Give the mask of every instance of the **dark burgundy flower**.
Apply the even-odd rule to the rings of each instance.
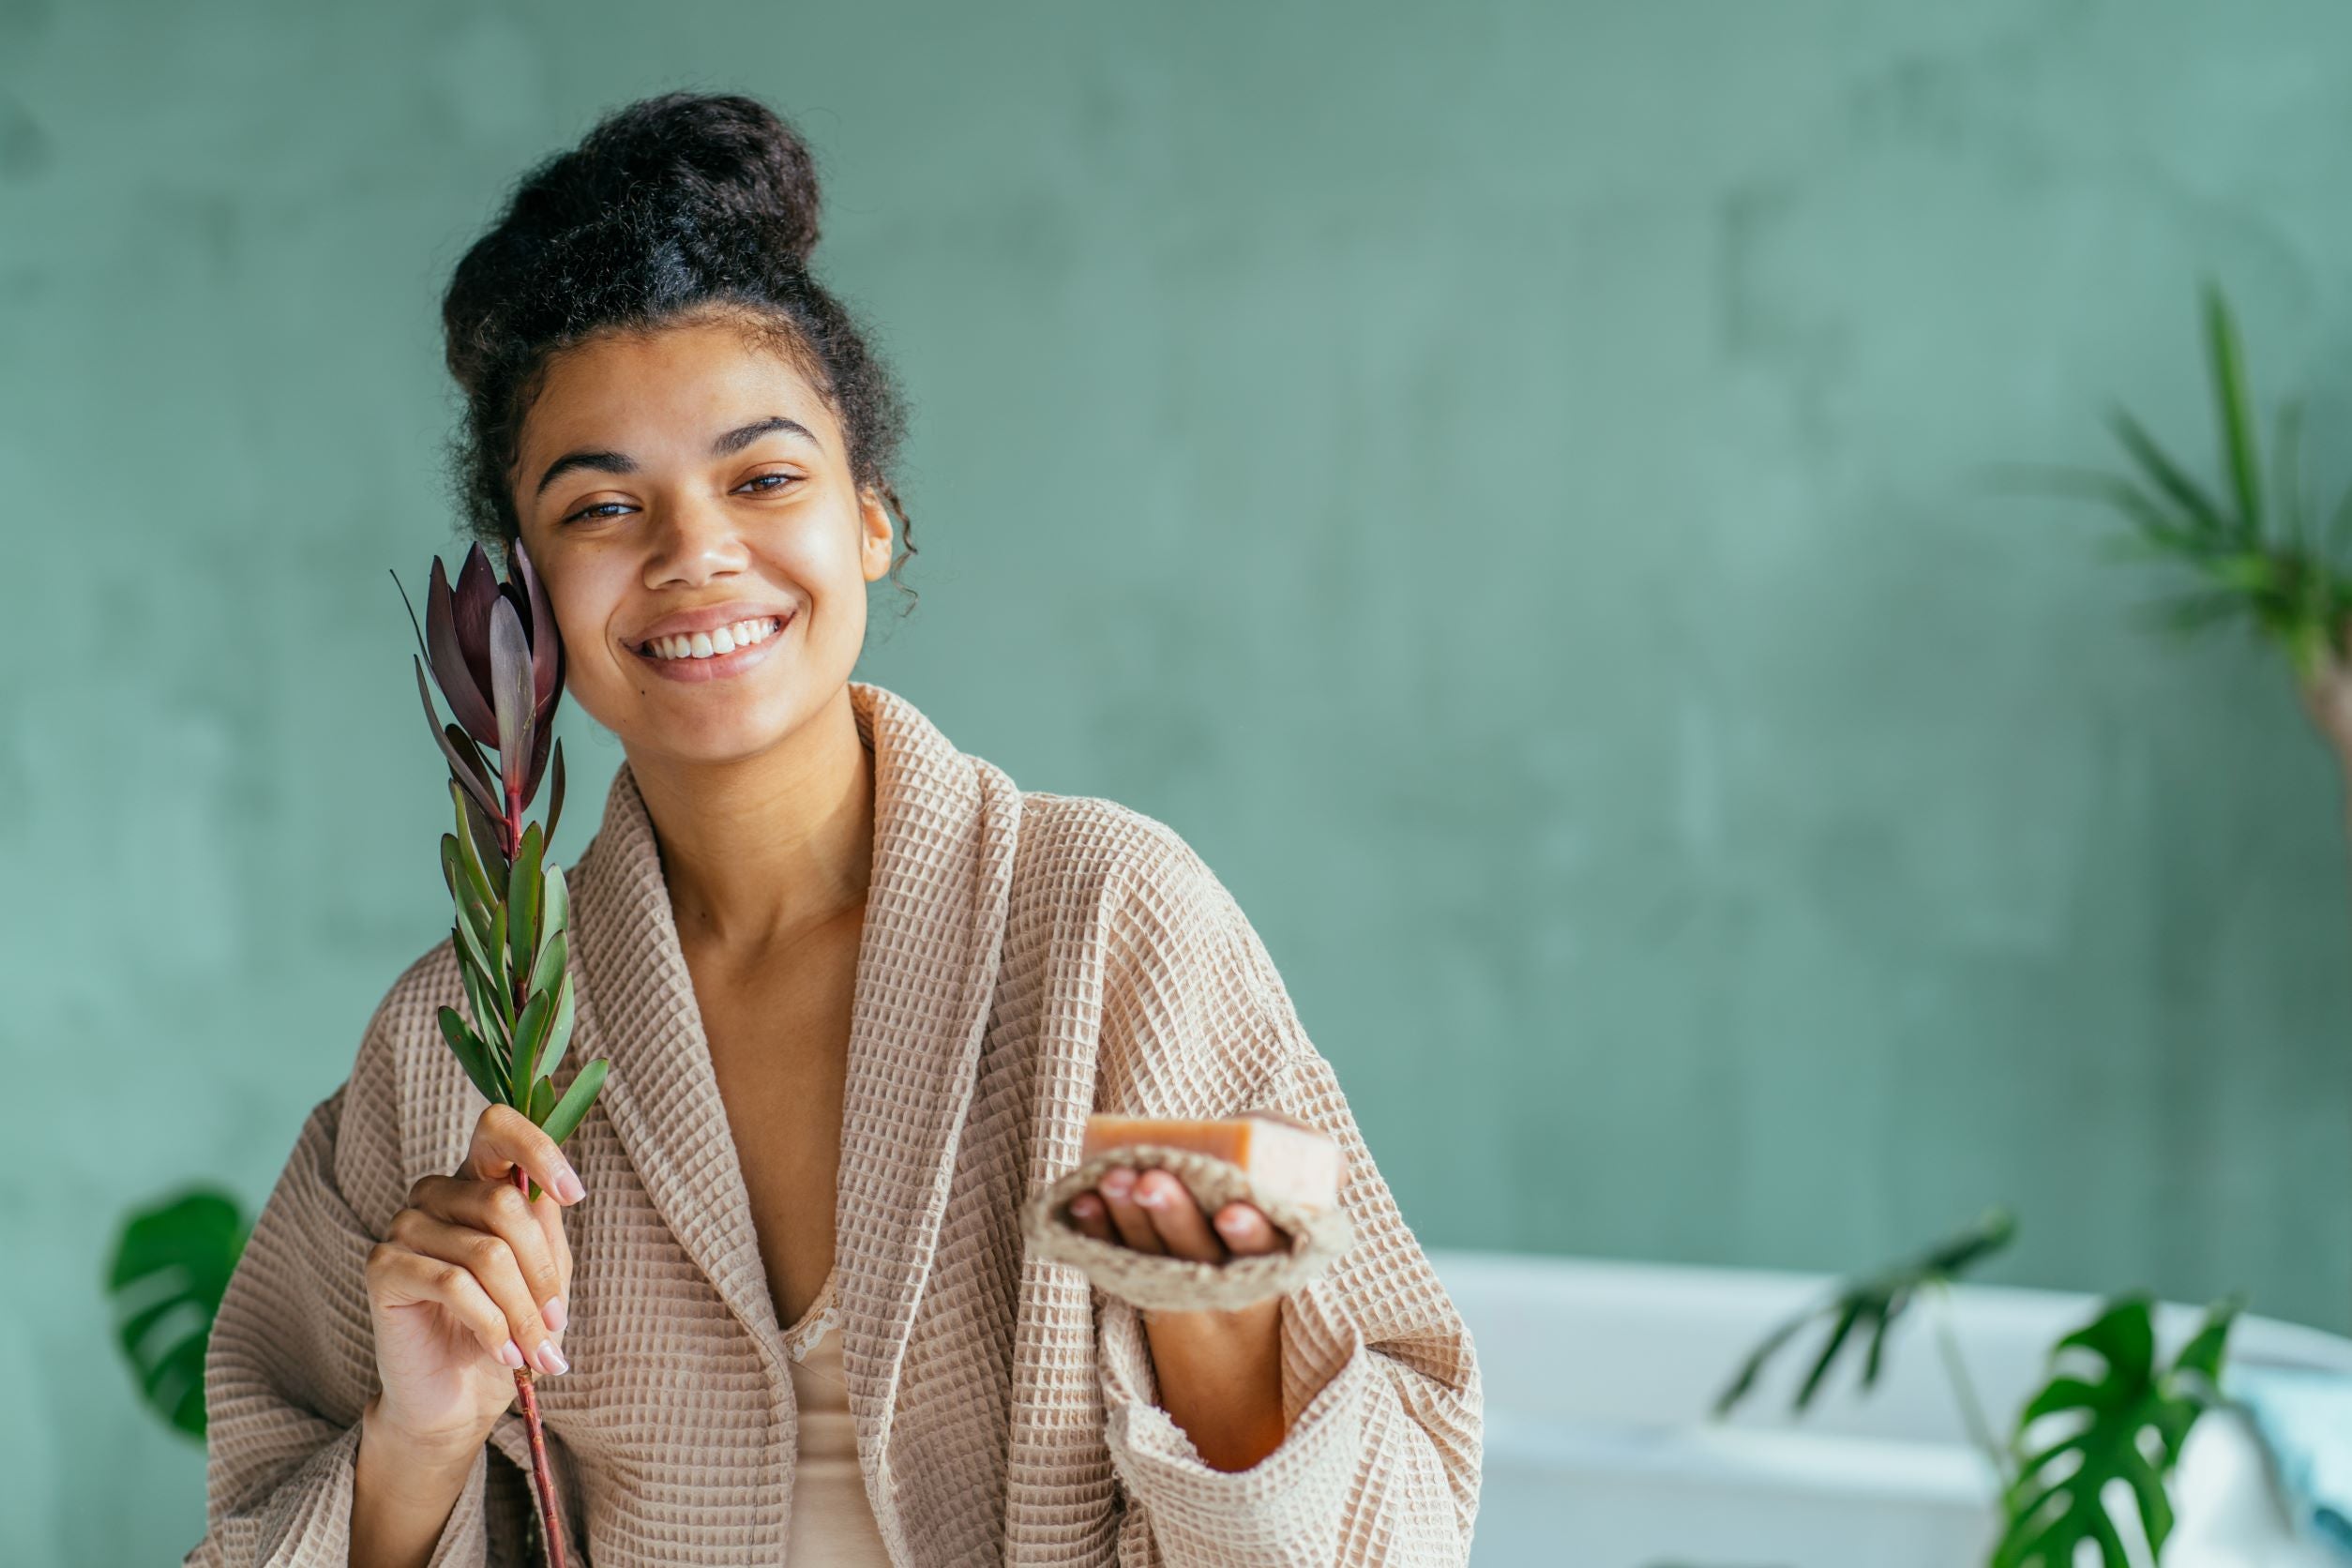
[[[553,743],[553,715],[563,688],[565,655],[549,599],[524,548],[518,540],[510,545],[510,576],[500,582],[487,552],[479,543],[472,545],[453,586],[439,557],[434,558],[417,669],[419,690],[435,736],[459,780],[493,821],[518,821],[536,794]],[[428,667],[457,722],[445,728],[433,709],[425,677]],[[478,746],[496,750],[500,765],[493,780]]]

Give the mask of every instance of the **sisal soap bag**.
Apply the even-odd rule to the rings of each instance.
[[[1319,1130],[1271,1111],[1254,1110],[1228,1119],[1182,1121],[1096,1114],[1089,1117],[1078,1166],[1032,1198],[1025,1217],[1025,1236],[1033,1254],[1078,1267],[1095,1287],[1140,1307],[1162,1311],[1232,1310],[1289,1292],[1315,1278],[1353,1242],[1352,1226],[1337,1197],[1346,1161],[1336,1143]],[[1114,1166],[1168,1169],[1182,1181],[1206,1215],[1236,1200],[1254,1204],[1289,1240],[1285,1249],[1211,1263],[1148,1253],[1085,1235],[1071,1220],[1067,1207]]]

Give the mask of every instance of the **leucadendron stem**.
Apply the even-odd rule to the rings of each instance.
[[[565,1568],[566,1556],[561,1519],[546,1449],[543,1425],[536,1403],[534,1370],[528,1364],[514,1373],[518,1399],[524,1418],[532,1463],[532,1478],[541,1521],[549,1568]],[[523,833],[520,800],[508,793],[509,813],[501,823],[510,860],[518,853]],[[532,965],[519,966],[513,980],[515,1012],[519,1018],[528,1000]],[[532,1184],[527,1170],[519,1165],[510,1173],[511,1184],[529,1200]],[[524,1086],[526,1116],[529,1085]]]
[[[525,1422],[532,1462],[531,1469],[547,1550],[549,1568],[565,1568],[566,1557],[561,1520],[545,1443],[544,1430],[536,1404],[534,1371],[528,1365],[514,1372],[518,1396]],[[528,1175],[519,1165],[512,1173],[512,1184],[528,1197]]]

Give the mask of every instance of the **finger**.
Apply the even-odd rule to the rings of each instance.
[[[505,1178],[519,1165],[544,1190],[552,1192],[565,1204],[579,1201],[586,1190],[576,1171],[549,1134],[510,1105],[488,1106],[477,1120],[464,1162],[459,1173],[483,1179]]]
[[[554,1193],[543,1188],[539,1199],[529,1205],[546,1238],[556,1274],[557,1315],[560,1319],[568,1308],[569,1289],[574,1270],[573,1253],[565,1230],[563,1206]],[[560,1332],[565,1324],[559,1320],[552,1325]]]
[[[1105,1243],[1117,1244],[1118,1240],[1109,1217],[1108,1206],[1098,1194],[1090,1189],[1072,1199],[1069,1210],[1072,1220],[1080,1233]]]
[[[1254,1205],[1238,1201],[1221,1207],[1213,1218],[1216,1229],[1235,1256],[1253,1256],[1275,1252],[1288,1245],[1288,1234],[1277,1228]]]
[[[561,1209],[551,1194],[544,1191],[538,1200],[526,1204],[520,1190],[509,1181],[493,1182],[428,1176],[412,1187],[411,1205],[449,1223],[496,1234],[509,1244],[529,1292],[551,1331],[560,1331],[565,1324],[569,1304],[564,1299],[569,1280],[569,1245],[561,1233]]]
[[[1145,1170],[1138,1179],[1133,1194],[1152,1220],[1170,1255],[1198,1261],[1223,1262],[1228,1250],[1213,1230],[1205,1214],[1183,1182],[1165,1169]]]
[[[1148,1215],[1133,1199],[1131,1194],[1136,1172],[1128,1167],[1112,1167],[1098,1181],[1096,1189],[1109,1205],[1115,1226],[1124,1244],[1137,1251],[1153,1255],[1165,1255],[1166,1249]]]
[[[394,1219],[395,1239],[415,1251],[469,1270],[506,1319],[507,1334],[515,1339],[528,1362],[542,1371],[558,1374],[569,1369],[536,1298],[528,1288],[514,1251],[503,1235],[454,1224],[414,1208],[401,1211]]]
[[[370,1298],[389,1309],[404,1310],[426,1304],[443,1310],[473,1334],[490,1357],[515,1370],[526,1364],[521,1350],[510,1334],[506,1318],[471,1273],[461,1266],[420,1254],[398,1242],[380,1242],[369,1253],[367,1269]]]
[[[542,1185],[538,1198],[528,1201],[528,1210],[542,1232],[553,1273],[554,1310],[550,1325],[560,1332],[573,1273],[573,1256],[564,1222],[565,1209],[557,1194]],[[520,1195],[522,1189],[514,1185],[511,1176],[502,1184]],[[535,1282],[535,1291],[544,1287],[545,1281]]]

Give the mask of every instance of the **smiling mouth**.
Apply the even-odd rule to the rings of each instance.
[[[788,617],[769,616],[750,619],[707,632],[654,638],[636,646],[635,651],[652,661],[688,663],[718,657],[742,648],[757,646],[779,634]]]

